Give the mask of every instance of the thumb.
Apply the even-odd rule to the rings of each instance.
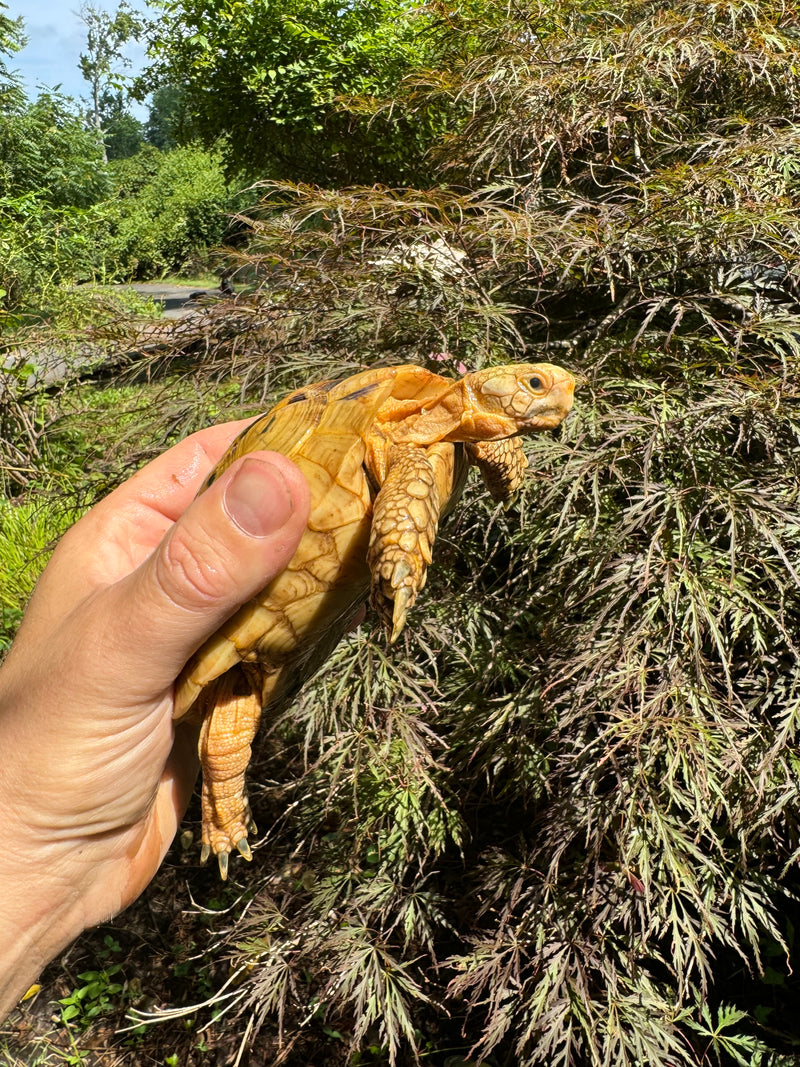
[[[114,662],[117,670],[131,669],[130,679],[142,687],[142,697],[170,686],[191,654],[244,602],[252,597],[287,566],[306,527],[309,509],[309,492],[304,477],[293,463],[278,453],[254,452],[237,461],[191,504],[147,560],[112,589],[120,602],[117,617],[127,620],[105,662]]]

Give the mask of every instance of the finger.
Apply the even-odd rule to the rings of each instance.
[[[110,515],[117,524],[120,514],[130,509],[135,512],[144,507],[162,515],[171,522],[176,521],[193,500],[205,477],[236,437],[253,419],[245,419],[209,427],[187,437],[149,463],[92,509],[88,517],[95,523],[105,522]]]
[[[254,452],[238,461],[193,502],[145,563],[94,600],[93,611],[102,630],[96,637],[106,648],[101,658],[112,672],[130,678],[129,695],[141,698],[170,686],[187,659],[239,605],[254,595],[288,564],[305,529],[309,507],[308,485],[293,463],[277,453]]]
[[[188,437],[151,462],[94,507],[63,536],[42,576],[27,611],[23,624],[29,636],[45,634],[51,622],[49,610],[43,617],[39,607],[48,601],[63,615],[97,587],[108,585],[133,570],[151,553],[178,518],[192,502],[205,477],[233,440],[251,420],[241,420],[208,428]]]

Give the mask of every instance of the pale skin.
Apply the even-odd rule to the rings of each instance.
[[[245,423],[229,423],[194,434],[147,466],[79,521],[59,543],[29,605],[18,636],[0,672],[0,817],[5,851],[0,870],[0,1019],[8,1013],[50,960],[84,930],[120,912],[140,894],[155,874],[185,812],[197,773],[195,728],[173,725],[173,686],[186,660],[241,603],[252,596],[286,566],[300,539],[308,516],[308,489],[293,463],[276,453],[255,452],[238,461],[195,501],[197,488]]]

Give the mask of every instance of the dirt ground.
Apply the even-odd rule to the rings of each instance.
[[[0,1028],[0,1065],[8,1067],[144,1067],[155,1064],[170,1067],[244,1067],[281,1062],[298,1067],[338,1067],[347,1061],[341,1044],[311,1031],[291,1048],[279,1046],[276,1028],[269,1022],[256,1034],[248,1011],[239,1005],[217,1018],[218,1007],[195,1007],[219,991],[231,977],[231,964],[220,940],[253,892],[236,883],[235,870],[229,883],[221,883],[215,866],[200,867],[197,846],[175,842],[154,882],[137,902],[117,918],[83,935],[41,975],[39,991],[19,1006]],[[132,1013],[184,1009],[186,1014],[140,1026]],[[248,877],[248,885],[257,884],[258,878]],[[228,987],[235,1001],[235,985]]]

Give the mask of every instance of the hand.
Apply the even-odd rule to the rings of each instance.
[[[0,824],[3,828],[4,859],[0,867],[0,1015],[10,1009],[41,968],[82,930],[117,913],[138,896],[154,875],[185,811],[197,773],[194,728],[172,725],[172,686],[185,661],[232,612],[286,566],[304,531],[308,513],[308,489],[299,471],[283,456],[258,451],[238,461],[198,499],[193,499],[203,479],[244,423],[231,423],[194,434],[143,469],[83,517],[61,540],[42,576],[0,675]]]

